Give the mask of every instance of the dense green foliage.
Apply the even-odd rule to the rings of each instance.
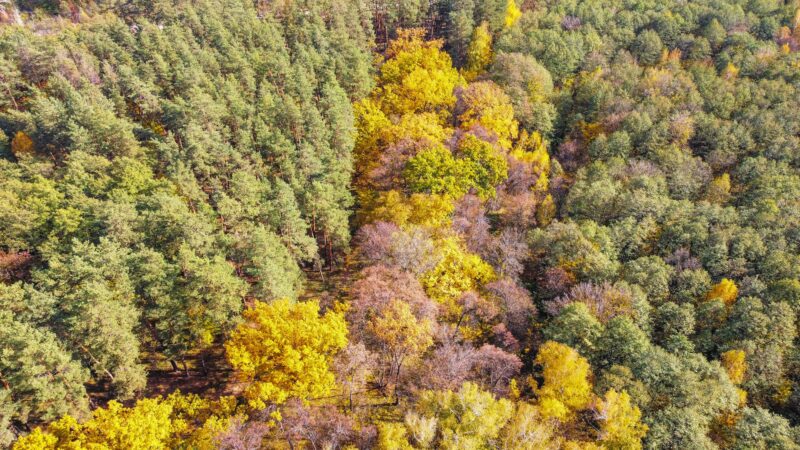
[[[20,1],[3,6],[0,29],[0,336],[0,446],[49,422],[19,442],[19,448],[58,448],[68,441],[101,442],[89,431],[63,431],[76,418],[89,430],[106,415],[139,415],[143,429],[174,420],[174,429],[147,445],[245,448],[307,445],[314,448],[693,449],[800,449],[800,4],[778,0],[620,0],[479,1],[221,0],[134,2]],[[148,396],[146,354],[176,362],[203,358],[226,345],[239,406],[175,406],[200,400],[176,396],[122,409],[115,403],[89,419],[89,393],[120,401]],[[326,264],[343,286],[316,294],[322,301],[292,306]]]
[[[283,10],[258,10],[248,1],[203,2],[139,3],[143,10],[85,17],[79,26],[48,18],[33,27],[4,26],[0,31],[0,61],[4,93],[0,105],[0,195],[3,322],[11,359],[3,359],[2,377],[10,387],[14,422],[49,420],[65,412],[81,415],[87,410],[83,382],[107,383],[114,397],[127,400],[143,389],[147,380],[143,352],[157,352],[178,361],[219,342],[239,320],[244,298],[296,298],[304,283],[300,265],[322,264],[320,248],[331,246],[331,255],[347,246],[353,120],[350,103],[370,88],[369,27],[360,27],[361,11],[345,2],[285,5]],[[36,370],[61,372],[47,390],[33,381]],[[26,368],[26,354],[42,353],[42,368]]]

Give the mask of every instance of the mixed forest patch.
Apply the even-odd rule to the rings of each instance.
[[[236,0],[17,0],[0,3],[0,447],[18,450],[76,448],[640,449],[800,449],[800,3],[778,0],[623,1],[619,0],[478,1]]]

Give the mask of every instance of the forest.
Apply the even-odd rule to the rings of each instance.
[[[0,447],[15,450],[287,449],[292,450],[637,450],[800,449],[800,0],[0,0]]]

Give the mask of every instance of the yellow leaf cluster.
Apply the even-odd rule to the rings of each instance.
[[[357,166],[362,172],[367,173],[373,169],[379,161],[378,155],[379,143],[384,130],[390,128],[392,124],[388,117],[384,114],[377,102],[369,98],[366,98],[354,104],[353,108],[355,122],[356,134],[355,143],[353,151]]]
[[[405,114],[400,118],[398,122],[385,130],[383,139],[385,143],[391,144],[406,140],[418,142],[425,141],[432,143],[444,141],[452,132],[452,129],[446,127],[439,123],[437,117],[434,113],[426,112],[414,114]]]
[[[508,0],[506,8],[506,12],[504,20],[504,24],[506,28],[511,28],[519,19],[522,15],[522,12],[519,8],[514,0]]]
[[[472,81],[491,64],[493,55],[492,48],[492,37],[487,23],[483,22],[482,24],[474,29],[471,41],[467,50],[467,63],[464,72],[464,78],[468,81]]]
[[[553,199],[551,195],[547,194],[542,202],[537,209],[536,214],[537,223],[543,227],[548,225],[552,221],[555,216],[556,211],[556,207]]]
[[[318,301],[293,303],[282,298],[269,304],[258,302],[244,313],[245,322],[234,331],[226,345],[227,357],[239,378],[247,384],[245,395],[252,409],[263,409],[269,404],[281,404],[291,397],[303,399],[328,395],[336,384],[330,367],[334,354],[347,345],[347,326],[342,314],[330,311],[320,317]]]
[[[477,124],[496,135],[501,146],[507,149],[511,147],[512,140],[518,137],[518,124],[514,117],[514,111],[508,96],[501,88],[491,81],[481,81],[470,84],[463,92],[461,98],[466,110],[459,115],[462,129],[470,129]]]
[[[417,193],[407,196],[396,190],[385,191],[372,195],[362,195],[362,211],[360,211],[360,221],[364,223],[379,221],[391,222],[402,228],[413,226],[420,226],[432,228],[444,228],[450,226],[451,216],[455,207],[452,200],[447,195],[425,194]]]
[[[478,290],[478,288],[494,280],[496,276],[491,266],[485,262],[478,256],[467,251],[460,240],[454,236],[441,239],[437,243],[439,252],[441,256],[440,262],[431,270],[423,274],[420,281],[430,298],[446,306],[448,311],[454,315],[459,315],[459,309],[455,302],[458,297],[464,292]]]
[[[721,75],[723,78],[728,79],[735,79],[738,75],[740,70],[734,64],[729,62],[723,71]]]
[[[539,407],[525,402],[518,402],[515,406],[514,413],[502,433],[501,448],[507,450],[558,450],[561,446],[561,439],[554,435],[556,429],[551,422],[543,417]]]
[[[742,350],[737,350],[735,349],[724,352],[721,356],[722,365],[732,382],[737,385],[743,382],[746,369],[747,366],[745,358],[745,352]]]
[[[374,317],[368,322],[367,327],[372,334],[379,336],[389,353],[398,356],[415,357],[423,352],[433,344],[433,323],[430,319],[419,320],[415,317],[408,303],[398,300],[392,300],[387,307],[382,310],[380,314]]]
[[[731,183],[729,173],[723,173],[723,174],[715,178],[710,184],[707,191],[706,197],[709,202],[720,204],[725,203],[730,197]]]
[[[382,110],[388,114],[401,114],[421,112],[439,112],[442,120],[446,119],[448,110],[455,104],[454,87],[464,84],[464,80],[453,66],[449,55],[441,50],[442,41],[424,41],[424,30],[417,29],[399,30],[397,39],[391,42],[387,50],[388,60],[383,64],[378,82],[379,86],[372,95],[380,104]]]
[[[601,446],[592,442],[580,441],[573,441],[569,440],[564,442],[564,443],[561,447],[562,450],[602,450],[605,448]]]
[[[590,367],[588,361],[571,348],[565,345],[552,341],[548,341],[540,347],[535,362],[542,367],[544,381],[541,387],[536,389],[542,414],[546,417],[551,417],[561,420],[565,420],[571,417],[575,411],[586,408],[591,400]]]
[[[164,399],[160,397],[140,400],[132,407],[126,407],[115,401],[111,401],[106,408],[96,409],[89,420],[83,423],[68,415],[49,425],[46,429],[38,428],[15,443],[14,450],[89,449],[95,450],[191,448],[201,450],[211,450],[215,448],[215,438],[228,427],[230,419],[236,414],[236,398],[223,396],[218,401],[208,401],[194,394],[186,395],[176,391]]]
[[[534,174],[538,175],[537,181],[533,188],[534,192],[546,192],[549,187],[549,175],[551,167],[551,159],[543,138],[538,132],[528,133],[523,130],[516,144],[510,153],[510,155],[519,161],[530,165]]]
[[[648,426],[640,422],[641,414],[639,408],[631,404],[630,396],[624,391],[619,393],[612,389],[607,391],[604,398],[600,403],[598,410],[601,418],[600,441],[608,448],[632,450],[638,450],[642,449],[641,440],[647,434]]]
[[[717,284],[713,286],[711,290],[707,293],[706,298],[707,300],[720,299],[728,306],[732,305],[736,299],[738,294],[738,289],[735,283],[731,280],[724,278]]]
[[[81,449],[168,449],[170,437],[184,425],[180,423],[174,424],[171,419],[172,406],[157,399],[144,399],[137,402],[135,407],[127,408],[115,401],[109,402],[108,407],[95,410],[91,419],[82,424],[72,417],[68,415],[51,424],[46,431],[37,429],[29,435],[18,440],[14,446],[14,450],[47,450],[60,448]]]
[[[33,153],[34,149],[34,144],[31,138],[27,134],[22,131],[18,131],[15,135],[11,142],[11,150],[14,155],[17,156]]]
[[[448,449],[485,449],[489,441],[498,438],[502,429],[512,416],[513,410],[513,405],[508,399],[495,399],[491,392],[483,391],[478,385],[466,381],[457,392],[451,391],[425,391],[420,395],[416,409],[423,416],[436,418],[438,430],[441,437],[437,448]]]
[[[413,448],[409,443],[406,436],[407,432],[403,424],[394,422],[382,422],[377,425],[378,431],[377,450],[412,450]]]

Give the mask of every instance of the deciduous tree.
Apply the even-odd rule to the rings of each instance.
[[[283,298],[268,304],[257,301],[253,307],[244,311],[245,322],[234,331],[226,345],[227,358],[241,380],[246,383],[245,395],[252,409],[263,409],[272,404],[281,404],[292,397],[304,400],[329,394],[335,385],[334,375],[331,371],[332,360],[336,353],[347,345],[347,329],[342,313],[329,311],[320,316],[319,305],[316,301],[293,303]]]

